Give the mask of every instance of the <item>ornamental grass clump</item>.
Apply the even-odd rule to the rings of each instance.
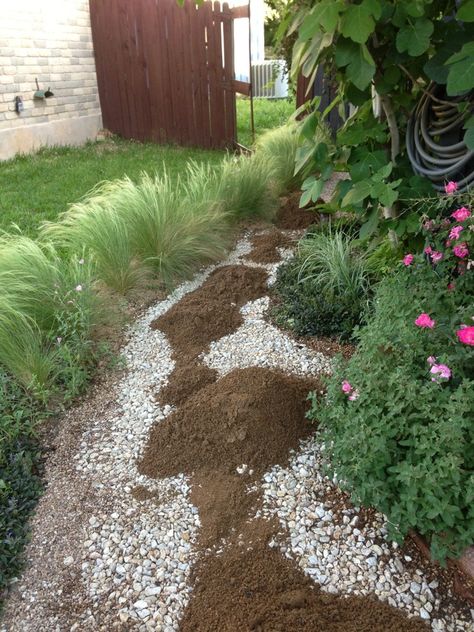
[[[274,218],[278,209],[278,194],[277,175],[274,161],[268,156],[257,152],[249,156],[228,156],[223,162],[221,167],[218,197],[222,204],[224,210],[236,221],[247,219],[257,219],[270,220]]]
[[[292,124],[288,124],[266,132],[256,140],[255,152],[273,164],[274,177],[277,189],[279,194],[283,194],[298,188],[302,181],[301,174],[295,174],[295,167],[296,153],[299,146],[299,133],[296,125]]]
[[[375,293],[374,312],[358,334],[359,344],[356,352],[348,362],[340,362],[328,382],[327,398],[320,403],[314,396],[310,417],[318,421],[330,471],[335,472],[357,502],[375,507],[388,517],[391,535],[400,541],[412,528],[430,539],[432,554],[439,560],[458,555],[474,542],[474,352],[474,290],[473,267],[469,260],[474,240],[473,223],[470,209],[426,224],[424,251],[405,254],[396,273],[381,282]],[[457,247],[460,242],[465,245],[461,252]]]
[[[350,340],[355,327],[363,322],[370,298],[371,290],[371,274],[366,254],[352,237],[339,229],[311,233],[300,241],[296,256],[279,269],[275,287],[278,300],[274,313],[276,321],[282,326],[288,327],[300,335],[320,335],[334,337],[344,340]]]
[[[102,320],[105,312],[101,308],[101,299],[96,293],[92,266],[82,258],[74,257],[69,261],[62,260],[51,244],[39,244],[29,238],[21,236],[5,236],[0,239],[0,365],[24,387],[41,399],[47,399],[51,391],[60,384],[71,397],[80,387],[77,373],[88,357],[92,331]]]
[[[54,239],[70,252],[86,251],[95,263],[98,277],[110,288],[122,294],[143,286],[152,275],[167,284],[189,277],[199,265],[217,260],[225,253],[228,244],[229,228],[226,215],[219,204],[212,202],[204,186],[206,173],[202,170],[200,181],[191,182],[192,169],[186,179],[174,184],[166,173],[160,177],[152,177],[144,173],[139,182],[135,183],[127,177],[117,181],[103,184],[78,204],[73,205],[62,217],[59,223],[46,226],[43,233]]]

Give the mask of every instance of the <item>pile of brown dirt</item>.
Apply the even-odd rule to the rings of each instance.
[[[168,384],[159,391],[156,396],[160,402],[177,406],[182,405],[189,397],[208,385],[216,381],[218,376],[217,371],[206,366],[196,361],[192,361],[190,364],[183,366],[177,365],[170,376]]]
[[[235,331],[243,322],[239,309],[245,303],[265,295],[268,290],[266,283],[268,274],[263,270],[240,266],[227,266],[215,270],[200,288],[184,297],[162,316],[151,323],[152,329],[159,329],[166,334],[176,353],[183,354],[189,360],[203,352],[210,342]]]
[[[409,619],[396,609],[371,598],[350,596],[346,598],[324,593],[294,563],[283,557],[279,551],[268,547],[268,538],[255,538],[252,532],[259,529],[259,520],[249,524],[241,545],[234,544],[226,549],[222,555],[205,556],[198,562],[195,572],[196,583],[191,600],[185,612],[180,628],[181,632],[291,632],[428,632],[429,628],[419,619]]]
[[[252,251],[248,256],[249,259],[258,263],[272,263],[280,261],[281,258],[277,250],[278,247],[284,248],[289,246],[293,243],[291,239],[280,231],[276,229],[273,229],[262,234],[255,236],[252,240]]]
[[[296,448],[303,437],[307,436],[314,427],[304,418],[309,403],[305,400],[309,391],[321,388],[315,380],[298,378],[262,368],[246,368],[233,371],[213,384],[205,387],[189,398],[179,410],[153,427],[143,458],[139,465],[140,472],[151,477],[163,477],[203,470],[216,469],[224,473],[233,473],[239,465],[246,464],[258,474],[265,472],[272,465],[285,462],[291,449]]]
[[[207,472],[201,472],[193,477],[190,499],[193,504],[198,507],[201,524],[199,535],[199,542],[203,548],[208,548],[237,531],[241,531],[249,518],[256,511],[261,495],[256,491],[248,492],[249,475],[240,475],[236,472],[232,474],[225,474],[215,470],[211,470]]]
[[[283,229],[295,230],[306,229],[310,226],[319,222],[319,216],[316,212],[299,208],[299,203],[301,192],[296,191],[288,197],[282,198],[281,205],[274,222],[277,227]]]

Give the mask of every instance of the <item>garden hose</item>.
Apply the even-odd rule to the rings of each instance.
[[[474,151],[469,149],[464,142],[465,131],[463,127],[472,112],[473,96],[472,92],[465,96],[447,97],[443,86],[431,83],[419,101],[412,114],[407,125],[406,140],[407,153],[414,171],[419,175],[427,177],[437,191],[444,191],[444,184],[451,180],[458,182],[458,193],[464,192],[474,183]],[[465,102],[470,106],[463,111],[459,111],[458,104]]]

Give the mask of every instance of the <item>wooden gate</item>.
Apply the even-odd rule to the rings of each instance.
[[[90,13],[99,91],[104,127],[126,138],[213,148],[230,147],[236,142],[236,109],[235,92],[244,90],[246,86],[236,86],[234,75],[232,21],[233,17],[244,17],[245,8],[230,9],[227,3],[205,2],[197,6],[190,0],[185,0],[184,6],[178,6],[176,0],[90,0]]]

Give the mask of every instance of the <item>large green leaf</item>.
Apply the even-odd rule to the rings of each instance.
[[[340,12],[344,9],[344,4],[339,0],[325,0],[315,5],[301,26],[298,33],[299,39],[304,40],[312,38],[317,31],[322,27],[327,32],[331,32],[335,31],[339,17]]]
[[[378,208],[374,208],[370,214],[368,219],[361,227],[359,233],[359,239],[364,240],[374,233],[376,229],[378,224],[379,218]]]
[[[464,0],[464,1],[458,11],[456,17],[458,20],[466,22],[474,22],[474,0]]]
[[[452,96],[464,93],[474,88],[474,42],[470,42],[465,44],[459,52],[451,56],[446,62],[449,67],[449,72],[447,82],[447,93]]]
[[[352,4],[348,6],[341,22],[341,32],[344,37],[348,38],[357,43],[364,44],[374,29],[375,23],[372,14],[372,9],[370,0],[364,0],[360,5]]]
[[[352,152],[351,157],[351,163],[349,166],[349,171],[353,182],[357,182],[371,177],[372,174],[384,166],[387,160],[386,152],[382,150],[371,152],[361,146]]]
[[[371,183],[365,180],[356,183],[348,192],[344,197],[342,201],[342,207],[358,204],[370,195],[371,191]]]
[[[416,57],[422,54],[429,48],[430,42],[430,38],[434,30],[434,26],[430,19],[423,18],[411,20],[400,29],[396,38],[396,47],[399,52],[407,52],[411,57]]]
[[[365,45],[359,45],[347,39],[339,38],[336,47],[335,60],[338,67],[347,67],[346,73],[348,78],[359,90],[363,90],[370,84],[375,72],[375,63],[370,53]]]

